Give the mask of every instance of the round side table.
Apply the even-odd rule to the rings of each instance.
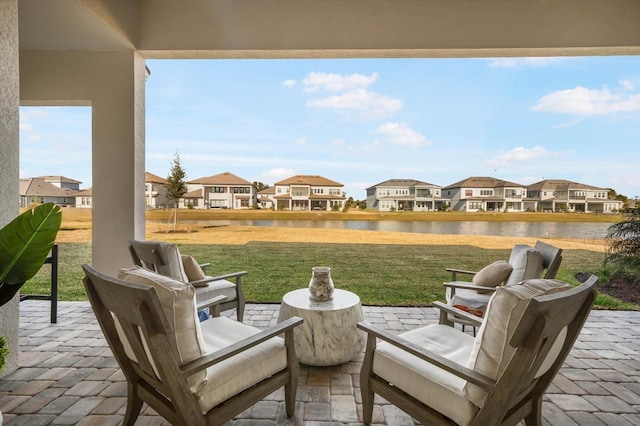
[[[299,361],[304,364],[316,366],[323,366],[336,365],[352,360],[363,350],[366,338],[364,332],[357,329],[356,324],[364,319],[359,296],[346,290],[335,289],[331,300],[321,302],[310,300],[308,288],[291,291],[284,295],[279,312],[278,323],[293,316],[304,318],[304,323],[294,329],[295,348]]]

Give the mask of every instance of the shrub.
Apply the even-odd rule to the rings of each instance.
[[[640,275],[640,208],[636,207],[625,210],[621,221],[610,226],[605,237],[606,249],[604,264],[605,268],[609,266],[613,269],[613,273],[623,273],[627,272],[636,275]]]

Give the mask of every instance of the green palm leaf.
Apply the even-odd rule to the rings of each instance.
[[[61,212],[60,207],[52,203],[47,203],[24,212],[0,230],[0,306],[8,302],[24,283],[35,275],[42,266],[48,255],[53,245],[61,223]]]

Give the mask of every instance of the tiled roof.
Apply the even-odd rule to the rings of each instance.
[[[491,177],[470,177],[468,178],[447,186],[441,189],[466,188],[486,188],[509,187],[524,187],[524,185],[499,179]]]
[[[200,188],[186,193],[180,198],[202,198],[203,196],[203,190],[204,189]]]
[[[229,172],[224,172],[219,174],[206,177],[199,178],[188,182],[190,184],[223,185],[252,185],[252,183],[233,174]]]
[[[37,196],[60,197],[68,197],[75,196],[77,190],[67,189],[62,189],[48,182],[42,177],[36,177],[38,178],[20,179],[20,196]]]
[[[92,188],[87,188],[87,189],[76,191],[74,195],[77,197],[80,196],[92,196]]]
[[[75,183],[79,184],[83,182],[76,180],[62,176],[58,175],[47,175],[45,176],[38,176],[37,178],[43,179],[46,182],[70,183]]]
[[[437,185],[420,181],[413,179],[390,179],[383,182],[377,184],[367,189],[378,187],[405,187],[426,186],[430,186],[437,187]]]
[[[275,185],[290,185],[295,184],[315,186],[337,186],[341,187],[345,185],[331,180],[318,175],[296,175],[291,177],[275,183]]]
[[[271,187],[269,187],[258,192],[258,195],[268,195],[275,194],[275,187],[273,186]]]
[[[167,183],[166,179],[156,175],[149,172],[145,172],[145,182],[152,183],[166,184]]]
[[[605,190],[605,189],[575,182],[567,180],[557,179],[546,179],[527,186],[527,190],[532,191],[542,190],[545,189],[550,191],[567,190]]]

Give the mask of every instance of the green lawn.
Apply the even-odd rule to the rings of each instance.
[[[330,266],[336,287],[356,292],[365,305],[423,306],[437,300],[444,300],[443,282],[449,280],[445,267],[459,267],[472,270],[477,270],[496,260],[509,258],[510,249],[492,250],[468,246],[411,246],[367,244],[274,243],[270,242],[255,242],[244,245],[235,246],[223,245],[181,245],[181,252],[191,254],[200,261],[212,263],[211,274],[245,270],[250,273],[243,279],[247,301],[262,303],[279,302],[284,293],[308,285],[312,266]],[[87,300],[82,281],[83,274],[80,265],[90,261],[90,243],[60,243],[59,248],[59,300]],[[598,271],[602,266],[603,254],[584,250],[564,250],[563,261],[557,278],[576,285],[575,272]],[[50,269],[47,264],[38,274],[23,287],[22,294],[47,294],[50,290],[49,277]],[[600,296],[598,305],[611,309],[634,308]]]

